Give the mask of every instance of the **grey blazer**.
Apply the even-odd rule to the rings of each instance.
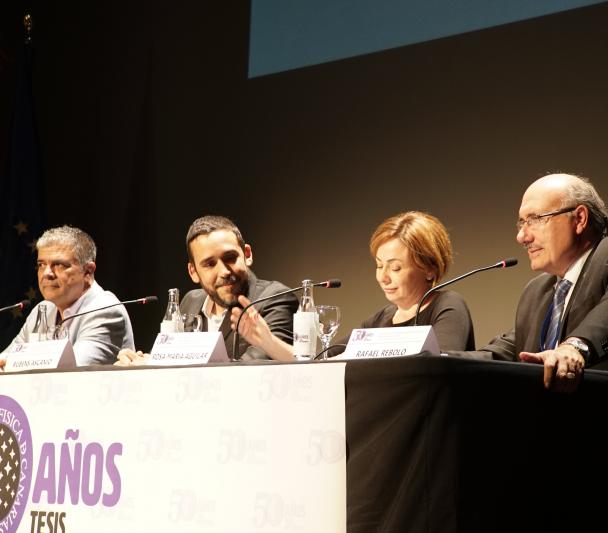
[[[297,310],[299,303],[294,294],[287,294],[256,304],[255,307],[268,324],[271,330],[277,337],[290,344],[293,342],[293,315]],[[276,281],[270,281],[258,279],[253,272],[249,269],[249,290],[246,296],[252,301],[288,290],[286,286]],[[180,308],[183,313],[200,314],[203,318],[203,330],[207,331],[207,320],[201,310],[207,294],[203,289],[195,289],[187,293],[183,298],[180,304]],[[239,336],[238,354],[242,360],[263,359],[270,359],[262,350],[248,344],[245,339]],[[224,338],[228,355],[232,358],[234,333],[231,328],[230,317],[228,312],[221,325],[220,330]]]
[[[125,348],[134,349],[134,343],[132,327],[127,311],[123,305],[119,305],[80,316],[66,322],[69,338],[73,346],[77,366],[83,366],[95,364],[113,364],[120,349]],[[85,292],[75,313],[81,313],[118,303],[117,297],[109,291],[104,291],[95,281],[92,286]],[[40,303],[32,309],[19,333],[5,351],[10,351],[15,343],[30,342],[38,337],[34,332]],[[49,301],[44,301],[46,308],[47,322],[49,326],[55,325],[57,316],[57,307]]]

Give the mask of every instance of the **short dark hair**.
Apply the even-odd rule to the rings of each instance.
[[[194,239],[201,235],[207,235],[215,231],[223,230],[233,232],[237,239],[239,245],[244,252],[245,248],[245,242],[239,229],[233,221],[223,216],[210,215],[209,215],[196,219],[191,225],[188,231],[186,239],[187,252],[190,263],[194,261],[191,253],[190,244]]]

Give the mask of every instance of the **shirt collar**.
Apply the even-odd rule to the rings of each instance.
[[[86,290],[83,293],[73,304],[64,310],[63,315],[63,320],[69,317],[78,313],[85,299],[90,292],[96,292],[98,286],[96,281],[93,281],[90,287]]]
[[[592,252],[592,248],[590,248],[574,262],[564,275],[564,279],[569,280],[572,284],[573,287],[580,276],[581,272],[586,260]]]
[[[202,309],[204,315],[210,320],[219,320],[219,317],[224,317],[228,309],[225,309],[220,315],[214,314],[216,315],[212,314],[212,311],[214,304],[213,300],[207,295],[203,304]]]

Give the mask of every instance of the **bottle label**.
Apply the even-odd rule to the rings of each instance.
[[[317,316],[315,312],[303,312],[299,311],[294,314],[293,328],[294,338],[293,346],[294,348],[294,357],[299,358],[312,359],[316,355],[317,335]]]
[[[178,333],[183,332],[183,323],[179,320],[175,319],[173,320],[163,320],[160,324],[160,333]]]

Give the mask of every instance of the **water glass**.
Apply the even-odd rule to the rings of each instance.
[[[318,318],[317,324],[318,334],[322,344],[322,350],[321,352],[323,361],[327,359],[327,351],[330,345],[332,339],[335,335],[340,324],[340,310],[338,306],[328,305],[317,305],[316,310]]]

